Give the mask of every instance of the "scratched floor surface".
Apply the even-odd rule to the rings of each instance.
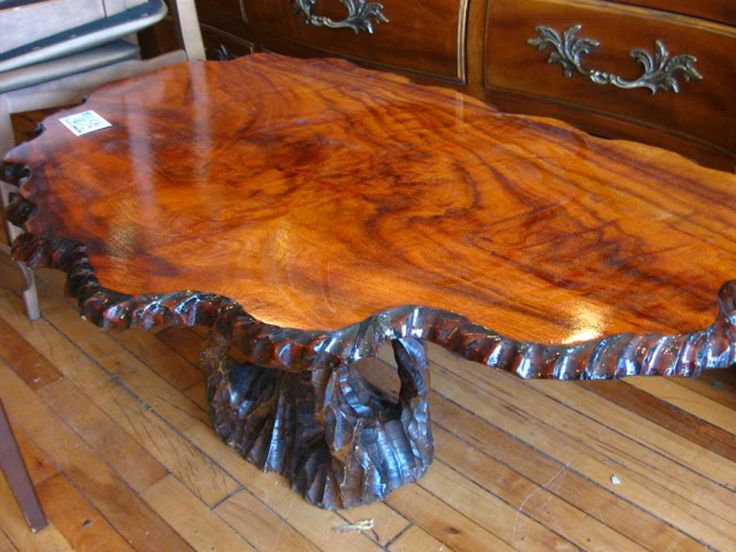
[[[395,492],[387,502],[351,511],[326,512],[305,504],[278,475],[261,473],[218,440],[208,423],[202,374],[195,364],[204,333],[200,330],[171,329],[152,334],[137,332],[107,335],[77,317],[76,310],[63,299],[61,274],[42,271],[39,278],[43,319],[29,324],[18,296],[19,279],[10,261],[0,256],[0,304],[0,390],[51,525],[36,536],[30,534],[2,476],[0,480],[0,550],[150,550],[156,552],[186,550],[336,551],[529,550],[736,550],[736,369],[725,370],[694,380],[643,378],[601,383],[527,382],[457,359],[437,348],[430,348],[432,387],[431,403],[437,459],[424,480]],[[389,365],[378,361],[364,368],[385,387],[395,383]],[[29,133],[34,117],[16,121],[18,127]]]

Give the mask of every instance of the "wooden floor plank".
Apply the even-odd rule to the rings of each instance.
[[[49,385],[38,391],[39,395],[65,423],[84,439],[100,458],[114,469],[136,492],[141,493],[168,474],[167,469],[143,447],[83,394],[80,390],[67,379],[63,379]]]
[[[0,480],[0,550],[94,549],[87,529],[100,527],[116,536],[136,550],[209,549],[222,532],[227,545],[268,550],[520,550],[574,549],[671,551],[736,548],[735,443],[733,428],[735,372],[729,369],[698,380],[651,379],[641,384],[524,382],[430,349],[432,383],[431,406],[437,457],[426,478],[391,495],[389,501],[347,511],[329,512],[310,506],[277,475],[260,472],[218,439],[210,427],[202,372],[195,365],[205,329],[165,330],[158,335],[136,332],[107,336],[79,319],[73,307],[60,300],[60,277],[41,273],[43,320],[28,324],[17,296],[0,291],[0,392],[9,409],[29,471],[52,515],[47,534],[30,535],[4,482]],[[341,533],[346,524],[372,519],[374,530]],[[215,492],[203,489],[214,480]],[[61,512],[58,505],[77,505]]]
[[[128,486],[103,462],[98,458],[85,442],[60,420],[24,382],[2,362],[0,362],[0,387],[3,391],[3,400],[15,427],[26,433],[45,453],[59,464],[66,476],[122,536],[137,550],[157,552],[168,547],[180,547],[183,551],[189,548],[163,520],[148,507],[133,490]]]
[[[646,548],[655,552],[662,550],[698,550],[702,548],[697,542],[675,528],[627,501],[620,500],[614,494],[571,469],[567,465],[539,452],[520,440],[487,423],[481,421],[473,414],[437,395],[433,395],[432,415],[436,425],[466,442],[469,447],[476,448],[500,464],[512,469],[572,506],[633,541],[643,543]],[[468,452],[467,457],[477,461],[480,457]],[[470,477],[477,477],[478,470],[472,470]],[[438,438],[443,439],[442,433],[438,432]],[[597,546],[597,540],[592,543]]]
[[[18,549],[15,547],[10,539],[0,527],[0,552],[16,552]]]
[[[59,466],[34,443],[20,428],[14,427],[13,430],[19,445],[20,450],[33,484],[37,485],[42,483],[60,472]]]
[[[718,454],[732,462],[736,462],[736,440],[733,434],[698,417],[624,382],[612,382],[593,381],[582,384],[586,389],[612,402],[639,418],[656,424],[667,430],[696,444],[714,454]]]
[[[379,544],[385,545],[406,529],[410,524],[409,520],[394,510],[379,502],[368,505],[349,509],[341,512],[344,517],[352,523],[357,523],[367,520],[372,521],[373,527],[370,532]]]
[[[35,534],[31,532],[4,478],[0,477],[0,529],[14,549],[24,552],[65,552],[75,550],[51,521],[43,530]]]
[[[58,371],[46,358],[39,354],[33,348],[10,324],[0,318],[0,359],[4,360],[32,389],[38,389],[63,377]]]
[[[467,489],[465,500],[474,504],[481,504],[485,510],[493,502],[487,497],[480,497],[475,485],[505,500],[508,505],[503,509],[496,507],[486,515],[499,523],[503,510],[510,510],[510,517],[501,523],[501,530],[514,526],[511,544],[515,546],[521,542],[534,543],[533,537],[524,533],[534,528],[533,521],[555,533],[543,536],[543,541],[554,542],[560,534],[578,547],[590,550],[643,550],[635,542],[557,496],[543,485],[539,485],[517,473],[480,451],[468,451],[467,445],[451,433],[438,426],[434,431],[439,459],[453,468],[453,473],[444,469],[436,471],[448,480],[447,488]],[[462,505],[449,502],[462,512]],[[562,474],[558,473],[550,477],[552,481]],[[484,528],[494,521],[483,521]],[[466,475],[462,478],[458,477],[459,472]],[[422,483],[428,489],[428,484]]]
[[[39,498],[44,507],[47,516],[75,550],[93,552],[104,549],[106,552],[129,551],[133,550],[94,507],[88,503],[62,474],[58,474],[36,486]]]
[[[710,370],[703,373],[700,377],[694,378],[677,378],[673,379],[674,382],[685,387],[698,394],[721,404],[736,411],[736,365],[728,369]]]
[[[564,433],[574,439],[587,444],[603,454],[611,454],[630,467],[640,464],[657,483],[674,492],[686,492],[694,495],[706,488],[713,490],[702,503],[703,507],[719,512],[723,503],[736,506],[736,495],[718,484],[736,489],[736,477],[734,463],[658,427],[586,392],[578,385],[555,381],[523,381],[509,374],[486,369],[480,365],[458,359],[445,351],[438,351],[438,364],[456,375],[473,382],[481,380],[484,390],[493,392],[502,399],[520,391],[534,389],[537,393],[522,401],[515,401],[520,413],[524,404],[524,414],[543,421],[554,415],[565,421]],[[668,386],[675,384],[665,378],[629,378],[627,382],[634,380],[661,381]],[[699,473],[717,480],[709,482],[697,477]],[[667,471],[668,476],[661,476],[662,471]],[[671,465],[665,458],[672,460],[675,465]],[[682,477],[672,477],[676,473]]]
[[[514,547],[505,542],[447,504],[419,485],[408,485],[393,492],[387,499],[388,504],[405,514],[414,523],[425,531],[435,539],[448,545],[455,550],[476,550],[511,551]]]
[[[262,552],[278,552],[285,550],[296,552],[305,551],[313,552],[319,550],[315,545],[281,518],[274,512],[265,508],[250,492],[244,490],[233,495],[215,508],[215,512],[258,550]]]
[[[736,524],[721,516],[736,507],[736,495],[724,488],[609,430],[538,394],[531,393],[521,380],[472,365],[455,365],[450,369],[436,364],[433,368],[433,386],[442,394],[464,404],[483,418],[513,434],[597,483],[679,528],[696,538],[717,547],[724,546],[736,539]],[[617,486],[611,481],[614,474],[626,482]],[[555,428],[545,421],[559,421]]]
[[[264,473],[251,464],[246,462],[231,449],[223,444],[218,449],[218,458],[236,477],[262,504],[266,505],[318,547],[327,551],[339,549],[374,551],[382,548],[374,540],[374,535],[360,532],[340,532],[340,528],[350,523],[349,519],[337,513],[317,508],[305,502],[301,496],[293,491],[283,478],[273,473]]]
[[[184,390],[203,380],[204,374],[194,365],[174,352],[164,343],[154,335],[143,331],[132,330],[111,335],[114,340],[147,365],[177,390]]]
[[[417,526],[411,526],[386,548],[391,552],[450,552],[453,550],[444,543],[439,541]]]
[[[196,551],[244,551],[255,550],[255,548],[196,497],[181,483],[174,476],[169,475],[145,491],[142,495],[146,502],[158,512]]]
[[[578,549],[570,541],[560,536],[525,513],[525,502],[517,507],[508,504],[441,461],[437,461],[419,484],[422,488],[449,505],[453,509],[467,517],[515,549],[522,547],[534,550],[546,547],[561,551],[565,550],[570,551]]]
[[[66,305],[46,301],[45,317],[58,325],[52,328],[45,320],[40,320],[26,328],[26,336],[46,357],[51,359],[60,371],[77,385],[81,391],[170,471],[175,474],[210,505],[218,503],[237,488],[238,484],[204,454],[200,449],[193,447],[152,409],[162,409],[166,404],[165,391],[176,391],[106,335],[98,330],[90,332],[86,322],[78,318]],[[134,398],[112,378],[110,373],[119,378],[125,374],[126,382],[136,380],[140,386],[146,386],[154,396],[148,404]],[[206,419],[207,415],[189,401],[186,401],[188,410]],[[74,344],[59,333],[59,326],[70,336],[78,341]],[[100,364],[93,363],[82,351],[95,357]],[[174,399],[180,403],[185,400],[178,392]]]
[[[205,382],[198,382],[183,391],[183,394],[190,400],[201,408],[203,412],[208,412],[207,395]]]
[[[166,345],[172,350],[176,351],[179,355],[192,365],[199,366],[199,356],[201,348],[201,341],[192,339],[192,331],[185,328],[167,328],[157,333],[156,338]]]
[[[736,463],[701,446],[688,439],[669,431],[594,394],[577,385],[570,385],[565,382],[548,382],[536,381],[529,383],[531,387],[582,415],[616,431],[654,451],[667,457],[674,462],[686,467],[708,478],[712,481],[732,489],[736,489]]]
[[[706,421],[736,436],[736,411],[717,402],[703,396],[694,391],[665,378],[649,378],[638,377],[626,379],[626,383],[650,394]]]

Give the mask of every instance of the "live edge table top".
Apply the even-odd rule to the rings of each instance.
[[[99,89],[84,105],[46,119],[43,135],[11,151],[6,162],[29,167],[21,194],[34,209],[24,226],[34,237],[61,237],[83,243],[101,286],[127,295],[194,290],[221,295],[238,302],[254,319],[281,327],[311,330],[337,330],[398,305],[419,305],[454,312],[517,339],[560,344],[623,332],[686,332],[706,325],[715,318],[718,287],[736,276],[736,176],[705,169],[677,155],[638,144],[599,140],[556,121],[503,114],[457,92],[413,85],[399,77],[367,71],[337,60],[297,60],[263,53],[234,61],[185,64]],[[92,109],[111,122],[113,127],[76,137],[59,123],[60,115]]]

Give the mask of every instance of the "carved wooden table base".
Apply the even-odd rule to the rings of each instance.
[[[295,373],[248,363],[238,365],[226,357],[229,341],[220,334],[214,334],[213,345],[202,352],[202,362],[209,374],[207,384],[211,413],[216,432],[227,443],[260,468],[281,473],[310,502],[322,507],[351,507],[386,498],[391,491],[404,484],[417,481],[427,470],[433,458],[433,445],[429,420],[427,359],[423,343],[413,337],[393,340],[401,387],[398,402],[373,386],[361,376],[350,362]]]
[[[472,361],[526,378],[609,379],[635,375],[691,376],[736,364],[736,279],[721,286],[715,322],[703,330],[680,334],[620,332],[674,318],[671,328],[701,319],[709,300],[706,293],[732,276],[734,177],[705,170],[670,154],[628,144],[604,143],[560,124],[502,115],[459,95],[420,87],[340,63],[257,56],[247,60],[181,67],[100,90],[87,103],[114,122],[110,129],[76,140],[55,122],[36,140],[11,152],[3,166],[2,179],[22,186],[7,211],[8,219],[26,231],[13,244],[14,257],[34,268],[49,267],[67,272],[67,293],[77,299],[83,317],[105,330],[202,325],[212,329],[202,357],[214,429],[224,441],[257,466],[283,474],[309,502],[325,508],[351,507],[383,499],[395,488],[422,478],[433,458],[426,342],[431,342]],[[374,387],[356,366],[391,342],[401,385],[397,399]],[[509,339],[476,322],[507,327],[512,323],[551,345]],[[599,320],[594,339],[570,338],[578,312]],[[232,346],[242,358],[240,365],[227,356]],[[292,105],[270,92],[283,90]],[[669,192],[649,193],[655,184]],[[407,305],[406,298],[431,307]]]

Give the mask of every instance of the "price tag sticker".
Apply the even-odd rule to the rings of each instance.
[[[76,136],[80,136],[86,134],[112,126],[111,123],[92,110],[86,111],[60,118],[59,121]]]

